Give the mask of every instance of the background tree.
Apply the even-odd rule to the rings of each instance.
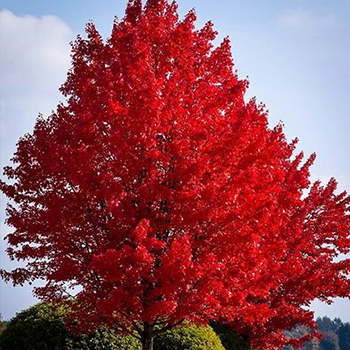
[[[350,348],[350,324],[348,323],[344,323],[346,324],[343,324],[338,328],[337,333],[339,337],[339,345],[341,350],[349,350]]]
[[[323,338],[319,340],[315,337],[309,341],[302,344],[301,349],[310,350],[346,349],[350,348],[349,346],[350,342],[350,327],[349,323],[343,323],[340,318],[334,318],[333,320],[326,316],[322,317],[323,318],[318,317],[316,321],[317,326],[319,331]],[[288,339],[289,338],[299,338],[305,335],[312,333],[313,331],[304,326],[299,325],[293,329],[285,332]],[[292,350],[296,348],[288,346],[283,348],[286,350]]]
[[[319,330],[323,332],[331,331],[336,332],[339,328],[343,324],[340,318],[334,318],[333,320],[326,316],[325,316],[321,318],[319,316],[316,320],[316,323]]]
[[[310,340],[303,343],[301,348],[307,350],[323,350],[320,346],[319,340],[315,337]]]
[[[285,331],[285,334],[288,339],[299,339],[309,335],[315,332],[311,329],[302,325],[298,325],[292,329],[288,330]],[[320,346],[319,341],[315,336],[308,341],[303,342],[300,348],[304,350],[320,350]],[[297,347],[291,346],[286,346],[282,348],[284,349],[282,350],[295,350],[296,348]]]
[[[269,129],[266,109],[252,100],[246,103],[244,98],[247,82],[239,80],[233,69],[229,39],[214,49],[213,42],[216,34],[210,22],[198,31],[194,27],[195,15],[193,10],[180,22],[175,4],[162,0],[149,0],[143,8],[140,0],[129,2],[124,20],[114,23],[111,37],[105,43],[91,22],[87,27],[88,39],[78,38],[73,45],[71,70],[61,90],[67,99],[48,119],[39,118],[33,133],[25,135],[20,141],[11,166],[4,169],[11,182],[1,184],[2,191],[16,204],[7,206],[8,222],[15,230],[7,236],[10,258],[28,261],[26,267],[1,274],[18,285],[38,278],[47,280],[46,286],[35,289],[36,295],[44,300],[63,301],[71,296],[71,290],[78,287],[72,317],[80,320],[75,330],[91,331],[103,324],[140,338],[144,350],[151,349],[154,337],[186,320],[205,323],[209,320],[224,320],[255,348],[278,348],[286,342],[283,330],[301,324],[314,328],[313,313],[303,308],[316,298],[326,301],[331,297],[349,295],[349,260],[336,261],[337,255],[349,252],[349,198],[346,193],[335,194],[336,181],[332,180],[324,187],[318,181],[310,187],[309,172],[314,156],[302,163],[303,153],[293,156],[296,142],[287,143],[281,125]]]
[[[0,334],[5,330],[7,325],[7,321],[4,321],[0,312]]]
[[[330,331],[325,334],[324,338],[320,340],[320,345],[321,349],[326,350],[335,350],[344,349],[339,347],[339,343],[338,336],[332,331]]]

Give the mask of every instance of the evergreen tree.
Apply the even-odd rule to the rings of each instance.
[[[339,337],[339,345],[341,350],[350,350],[350,325],[349,323],[345,323],[340,326],[337,332],[337,333]]]

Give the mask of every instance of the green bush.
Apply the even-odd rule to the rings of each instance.
[[[156,337],[154,343],[154,350],[225,350],[219,338],[210,326],[199,326],[192,324],[185,323],[187,324],[179,326],[172,330],[164,332]]]
[[[91,334],[85,335],[75,336],[68,332],[64,327],[63,317],[67,310],[62,307],[56,307],[52,304],[46,303],[40,303],[19,313],[9,322],[0,335],[0,350],[142,350],[141,344],[138,340],[131,336],[116,335],[110,330],[106,328],[100,328]],[[157,336],[154,341],[154,350],[250,350],[249,346],[237,335],[226,326],[218,323],[211,323],[212,327],[208,326],[198,326],[187,322],[171,330],[163,333]]]
[[[0,349],[3,350],[140,350],[142,345],[134,338],[130,336],[123,336],[115,335],[112,331],[102,328],[88,335],[83,335],[76,337],[69,333],[64,327],[63,316],[66,311],[61,307],[55,307],[51,304],[41,303],[27,309],[17,314],[8,324],[6,328],[0,335]]]
[[[213,322],[213,320],[210,324],[210,325],[214,331],[218,336],[220,339],[222,344],[226,350],[251,350],[251,349],[247,341],[243,340],[241,336],[234,332],[227,325],[217,322]]]
[[[117,335],[105,328],[100,328],[94,332],[89,335],[82,335],[75,339],[68,340],[67,345],[67,350],[128,350],[141,350],[142,347],[140,342],[135,338],[129,335]]]

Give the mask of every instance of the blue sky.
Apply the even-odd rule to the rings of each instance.
[[[332,175],[338,180],[340,189],[350,189],[350,143],[349,139],[350,121],[349,103],[350,89],[350,2],[346,0],[329,1],[321,0],[245,0],[223,0],[218,3],[207,0],[178,0],[180,15],[195,7],[198,18],[197,25],[201,26],[208,20],[212,20],[219,33],[218,40],[228,35],[231,39],[234,61],[240,77],[249,76],[250,86],[248,97],[256,96],[259,101],[263,101],[270,111],[270,121],[271,127],[281,120],[285,123],[285,132],[289,138],[299,137],[299,148],[307,153],[317,152],[316,162],[312,169],[312,178],[327,182]],[[2,0],[0,7],[0,65],[1,165],[7,164],[19,137],[25,133],[31,131],[38,112],[48,115],[62,98],[56,89],[63,83],[70,65],[69,44],[78,33],[84,33],[85,23],[92,19],[105,38],[109,36],[114,16],[123,17],[126,0],[75,0],[70,2],[37,0]],[[31,296],[31,287],[12,287],[1,282],[0,311],[5,319],[12,317],[14,313],[36,302]],[[311,306],[317,315],[337,316],[350,322],[350,301],[337,299],[333,305],[327,306],[317,302]],[[1,266],[6,267],[13,266],[3,253],[5,246],[1,241]],[[10,230],[2,224],[1,237]],[[1,221],[4,221],[4,204],[2,200]]]

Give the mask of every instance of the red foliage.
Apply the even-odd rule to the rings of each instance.
[[[28,134],[19,141],[13,167],[6,167],[5,172],[12,184],[1,183],[1,190],[16,204],[8,207],[8,222],[15,230],[7,236],[10,258],[27,260],[27,267],[1,274],[19,284],[39,278],[47,279],[47,286],[35,289],[39,298],[61,300],[72,287],[80,288],[75,306],[82,320],[81,326],[92,328],[102,323],[118,323],[125,331],[134,329],[141,319],[151,328],[155,325],[170,326],[184,319],[205,322],[210,319],[228,321],[235,330],[248,337],[253,347],[271,349],[280,347],[285,341],[282,330],[300,323],[314,328],[313,313],[304,309],[316,298],[325,301],[332,297],[349,295],[349,261],[336,259],[341,254],[349,252],[349,198],[346,193],[335,194],[336,183],[333,179],[324,187],[318,182],[310,186],[309,171],[314,155],[302,164],[303,154],[293,157],[296,141],[287,143],[281,126],[269,129],[265,108],[254,101],[244,102],[247,82],[238,79],[234,72],[229,39],[214,49],[212,42],[216,34],[209,22],[200,31],[194,27],[195,15],[192,11],[182,21],[178,20],[176,5],[163,0],[149,0],[143,9],[140,0],[130,1],[123,21],[115,22],[111,36],[105,43],[91,22],[87,27],[88,39],[78,38],[73,45],[73,65],[61,90],[67,98],[48,119],[38,118],[33,134]]]

